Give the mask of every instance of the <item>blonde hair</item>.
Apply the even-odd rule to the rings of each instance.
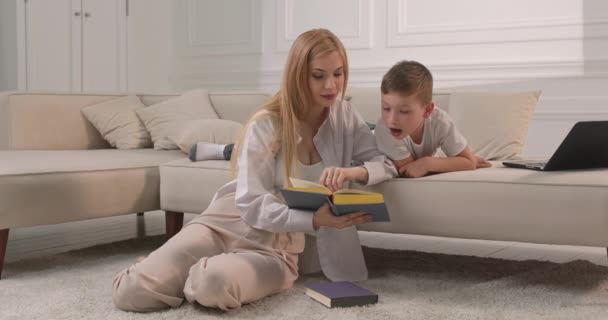
[[[381,84],[381,90],[382,94],[395,93],[406,96],[414,94],[424,104],[430,103],[432,100],[433,84],[433,78],[431,72],[420,62],[403,60],[397,63],[389,69],[389,70],[383,77]]]
[[[314,29],[303,33],[296,38],[289,52],[279,91],[257,112],[250,119],[243,130],[243,134],[236,144],[231,159],[231,166],[232,176],[236,175],[237,160],[245,134],[253,121],[268,116],[274,123],[276,130],[274,140],[271,144],[270,152],[275,153],[280,150],[284,160],[284,170],[285,184],[289,185],[289,179],[292,167],[296,164],[297,126],[298,122],[305,118],[314,102],[309,87],[312,60],[323,57],[334,52],[338,52],[343,60],[344,80],[344,86],[341,94],[343,98],[348,78],[348,63],[345,49],[342,43],[331,31],[324,29]]]

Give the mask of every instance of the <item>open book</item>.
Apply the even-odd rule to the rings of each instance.
[[[287,204],[290,208],[315,211],[325,203],[329,202],[332,212],[338,216],[345,214],[361,211],[366,213],[372,216],[374,222],[385,221],[390,221],[388,211],[384,202],[383,194],[354,189],[342,189],[332,193],[328,188],[316,183],[304,180],[294,178],[290,178],[293,187],[285,187],[280,190]]]

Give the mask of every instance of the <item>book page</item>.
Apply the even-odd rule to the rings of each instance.
[[[290,177],[290,180],[293,187],[291,188],[285,188],[288,189],[294,189],[312,192],[315,192],[324,194],[331,195],[332,193],[329,189],[317,183],[305,180]]]
[[[336,194],[374,194],[374,192],[364,191],[366,190],[352,189],[342,189],[335,192],[333,193]]]
[[[314,192],[319,192],[324,193],[329,195],[332,194],[374,194],[376,193],[358,189],[342,189],[332,193],[328,188],[320,184],[313,182],[305,180],[290,177],[290,180],[294,188],[306,190]]]

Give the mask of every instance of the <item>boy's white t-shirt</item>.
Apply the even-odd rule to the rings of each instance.
[[[394,160],[402,160],[412,155],[415,160],[426,156],[433,156],[439,148],[449,157],[458,155],[466,148],[467,142],[463,135],[459,132],[452,120],[446,112],[438,108],[434,108],[429,118],[425,119],[421,144],[414,143],[410,136],[403,139],[397,139],[391,135],[390,131],[386,126],[381,117],[377,122],[376,127],[374,131],[378,148],[382,152],[390,158]]]

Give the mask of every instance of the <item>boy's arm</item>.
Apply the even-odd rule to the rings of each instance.
[[[407,165],[415,161],[415,158],[411,155],[406,158],[399,160],[392,160],[395,166],[399,172],[400,176],[404,175],[403,174],[402,172]]]
[[[403,167],[399,167],[399,171],[400,175],[408,177],[421,177],[431,172],[440,173],[457,171],[472,170],[476,169],[476,158],[468,145],[462,152],[455,156],[443,158],[437,157],[424,157],[411,162]]]
[[[455,156],[442,158],[438,157],[428,157],[428,162],[427,166],[429,172],[435,172],[439,173],[446,172],[459,171],[472,170],[476,169],[476,158],[469,146],[466,146],[462,152]]]

